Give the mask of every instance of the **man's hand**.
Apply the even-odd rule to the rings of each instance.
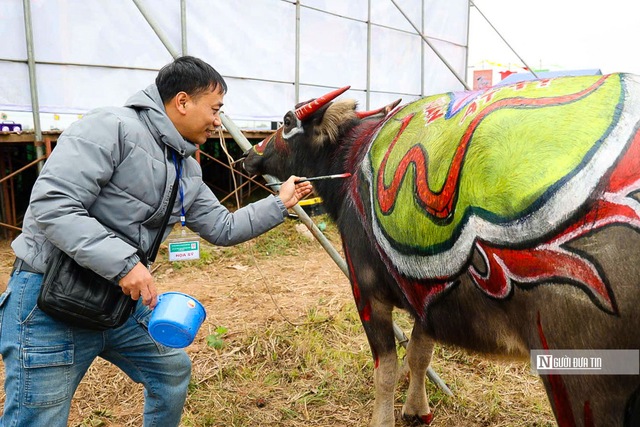
[[[119,284],[125,294],[130,296],[134,301],[142,298],[143,304],[148,306],[152,309],[157,305],[157,291],[152,277],[147,267],[143,264],[139,262],[132,270],[119,281]]]
[[[287,181],[282,184],[279,192],[279,196],[286,208],[291,208],[312,191],[313,187],[309,181],[296,183],[297,181],[306,179],[295,176],[291,176]]]

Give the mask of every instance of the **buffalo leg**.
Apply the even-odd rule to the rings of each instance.
[[[392,324],[392,306],[381,303],[374,300],[371,304],[372,309],[369,321],[362,321],[374,358],[374,378],[375,398],[372,418],[370,427],[391,427],[395,425],[394,408],[394,396],[398,363]]]
[[[345,255],[349,271],[349,275],[356,305],[368,341],[371,349],[374,362],[374,378],[375,398],[370,427],[393,427],[395,423],[394,408],[394,395],[398,369],[398,362],[395,341],[392,313],[394,305],[385,292],[385,272],[380,270],[378,265],[370,265],[369,260],[374,259],[372,254],[367,252],[363,246],[356,244],[348,245],[345,238]],[[348,237],[358,240],[353,234]]]
[[[429,407],[425,386],[427,370],[431,360],[434,346],[434,342],[426,333],[424,329],[419,322],[415,322],[413,330],[407,348],[406,361],[409,371],[409,385],[406,400],[402,412],[403,418],[409,421],[430,424],[432,418],[432,414]]]

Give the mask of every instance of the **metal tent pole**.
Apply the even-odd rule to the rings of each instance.
[[[154,31],[158,37],[174,59],[180,56],[179,52],[173,47],[171,43],[157,23],[152,17],[140,0],[133,0],[134,4],[136,5],[143,16]]]
[[[471,0],[466,3],[468,4],[467,11],[467,24],[465,52],[465,65],[466,63],[465,72],[465,81],[468,81],[469,59],[469,48],[470,34],[470,30]]]
[[[478,12],[486,21],[496,33],[503,41],[508,47],[518,58],[533,75],[535,78],[539,78],[537,74],[534,71],[518,54],[500,33],[486,17],[473,1],[469,0],[471,6],[475,7]]]
[[[398,5],[395,0],[390,0],[398,10],[404,17],[409,24],[413,27],[416,32],[422,39],[434,52],[438,57],[444,64],[467,90],[471,90],[471,89],[461,76],[457,73],[449,63],[439,52],[434,46],[426,37],[417,27],[411,20],[403,10]]]
[[[300,0],[297,0],[295,6],[296,7],[295,16],[296,21],[295,24],[295,49],[294,90],[294,97],[296,105],[300,100],[300,64],[301,58],[300,54],[301,46],[301,34],[300,27],[301,9]]]
[[[186,18],[187,20],[186,4],[186,0],[181,0],[180,4],[181,8],[180,10],[181,16],[181,40],[182,56],[187,55],[188,50],[187,47],[187,25]]]
[[[346,276],[349,277],[348,269],[345,261],[333,246],[322,233],[304,210],[297,204],[293,208],[294,211],[315,237]],[[220,115],[223,125],[232,136],[238,145],[245,151],[252,147],[251,143],[249,142],[232,120],[228,118],[225,114],[221,113]],[[453,394],[444,382],[439,377],[430,366],[427,371],[427,375],[431,381],[435,383],[446,395],[453,396]],[[402,330],[393,322],[394,334],[399,343],[406,348],[407,344],[409,340]],[[274,177],[267,175],[263,175],[269,184],[277,181]]]
[[[425,96],[425,49],[424,44],[420,44],[421,50],[420,48],[421,54],[420,64],[421,76],[421,93],[420,91],[421,96]],[[424,0],[422,0],[421,5],[421,33],[424,34],[426,33],[425,26],[425,4]]]
[[[372,42],[372,33],[371,12],[372,0],[368,0],[367,7],[367,43],[366,66],[366,110],[370,110],[371,98],[371,66],[372,60],[371,56]]]
[[[27,62],[29,74],[29,79],[31,100],[34,125],[34,134],[36,154],[38,158],[44,157],[44,149],[42,145],[42,132],[40,119],[39,102],[37,86],[35,60],[32,26],[31,5],[29,0],[23,0],[24,18],[27,53]],[[44,161],[40,161],[37,165],[38,174],[43,167]]]

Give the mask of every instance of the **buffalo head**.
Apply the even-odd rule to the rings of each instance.
[[[357,103],[352,99],[332,101],[351,87],[347,86],[328,93],[316,99],[296,105],[295,109],[285,113],[282,124],[275,133],[245,152],[244,169],[251,174],[271,174],[283,180],[293,174],[300,176],[310,176],[335,172],[340,174],[342,166],[334,162],[335,158],[332,153],[341,145],[345,136],[363,121],[376,116],[382,117],[398,104],[400,100],[392,104],[375,110],[362,112],[356,111]]]

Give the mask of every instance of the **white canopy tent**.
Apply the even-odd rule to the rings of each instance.
[[[367,109],[386,104],[400,97],[407,101],[424,95],[465,89],[470,0],[76,0],[0,0],[3,13],[0,38],[12,43],[0,43],[0,111],[32,113],[36,142],[42,139],[41,114],[82,114],[90,109],[105,105],[122,105],[131,94],[153,82],[158,70],[175,57],[188,54],[200,57],[214,66],[226,78],[229,88],[225,101],[225,120],[275,122],[297,102],[316,97],[334,88],[351,85],[348,96],[355,98]],[[429,375],[447,394],[452,393],[431,369]],[[406,345],[404,333],[394,325],[399,341]],[[298,213],[304,218],[304,211],[298,206]],[[1,224],[19,230],[15,224]],[[307,226],[315,227],[307,217]]]
[[[131,94],[153,82],[158,69],[178,55],[188,54],[200,57],[214,66],[227,80],[229,90],[225,100],[225,114],[236,121],[276,121],[297,102],[316,97],[333,88],[350,85],[347,95],[358,100],[363,108],[376,107],[400,97],[408,101],[427,94],[464,89],[468,43],[469,0],[108,0],[0,0],[3,12],[0,38],[8,42],[0,44],[0,111],[60,114],[81,114],[92,108],[104,105],[121,105]],[[38,134],[39,115],[35,114],[34,125]]]

